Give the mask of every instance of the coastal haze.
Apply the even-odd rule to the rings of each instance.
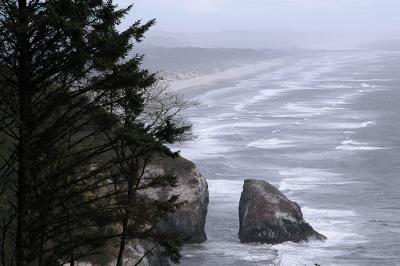
[[[182,265],[315,265],[400,265],[400,163],[400,123],[398,117],[400,110],[400,18],[397,13],[400,8],[400,2],[393,0],[275,0],[230,1],[226,0],[143,0],[136,3],[132,17],[122,23],[121,28],[138,18],[148,19],[157,18],[158,23],[135,52],[146,54],[144,66],[163,75],[171,90],[198,104],[186,111],[186,115],[193,124],[195,140],[173,147],[185,157],[195,162],[202,173],[208,179],[210,198],[206,227],[207,243],[184,246]],[[329,238],[325,242],[315,241],[300,244],[288,243],[278,245],[240,244],[238,237],[239,224],[238,207],[244,178],[262,179],[273,184],[290,199],[299,203],[305,218],[316,230]],[[117,1],[122,5],[128,5],[129,1]]]
[[[147,43],[153,45],[170,46],[219,47],[242,48],[259,48],[285,49],[295,47],[317,49],[353,49],[368,43],[387,41],[395,41],[400,39],[400,17],[398,13],[400,2],[396,0],[253,0],[249,1],[229,0],[140,0],[135,2],[132,10],[131,17],[122,22],[121,28],[126,28],[132,20],[140,19],[147,20],[157,18],[157,24],[148,34]],[[118,0],[121,7],[132,3],[128,0]]]

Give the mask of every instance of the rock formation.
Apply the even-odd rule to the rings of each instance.
[[[159,198],[163,197],[167,198],[172,194],[180,195],[179,201],[185,202],[185,204],[161,223],[158,226],[158,230],[170,233],[175,233],[180,234],[183,238],[185,243],[200,243],[207,240],[206,234],[204,230],[209,199],[207,180],[201,174],[192,162],[181,157],[176,159],[166,158],[153,161],[154,167],[153,171],[158,171],[159,174],[171,174],[177,177],[177,186],[173,189],[168,189],[157,191],[156,193]]]
[[[261,180],[245,180],[239,206],[239,217],[240,223],[239,236],[241,243],[248,243],[252,242],[273,244],[277,244],[288,241],[299,242],[313,240],[324,240],[327,238],[315,231],[304,219],[300,208],[298,204],[286,198],[277,188],[266,182]]]
[[[177,186],[171,190],[170,188],[162,189],[151,189],[146,192],[147,196],[157,198],[167,198],[173,194],[180,195],[179,200],[186,203],[175,212],[157,225],[157,230],[162,232],[175,233],[181,235],[185,243],[200,243],[207,240],[205,228],[206,217],[209,199],[208,186],[206,179],[201,174],[193,163],[181,157],[175,159],[165,158],[157,158],[153,160],[152,165],[148,167],[148,174],[171,174],[177,177]],[[155,249],[153,252],[144,258],[141,265],[161,266],[166,265],[170,265],[166,259],[162,255],[159,249]],[[132,246],[131,255],[134,258],[140,258],[150,244],[145,241],[135,241]]]

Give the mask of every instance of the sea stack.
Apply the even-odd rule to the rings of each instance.
[[[299,205],[295,202],[291,201],[275,187],[267,182],[260,180],[249,179],[244,181],[243,191],[241,195],[239,206],[239,217],[240,223],[239,236],[241,243],[256,243],[279,244],[287,241],[298,242],[314,240],[324,240],[327,238],[314,230],[304,219]]]

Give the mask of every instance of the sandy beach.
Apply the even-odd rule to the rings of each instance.
[[[174,79],[170,80],[169,85],[172,91],[181,93],[187,90],[205,86],[209,86],[217,83],[241,79],[250,75],[254,75],[271,70],[275,68],[283,65],[285,60],[281,58],[276,59],[271,59],[271,60],[252,63],[243,64],[238,66],[234,66],[230,68],[220,71],[209,74],[206,74],[188,78],[186,79]]]

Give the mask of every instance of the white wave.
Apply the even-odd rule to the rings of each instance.
[[[340,179],[341,174],[333,173],[328,169],[323,169],[301,168],[292,168],[290,169],[285,169],[278,172],[280,176],[286,177],[281,182],[278,189],[287,191],[302,190],[314,189],[324,184],[334,184],[339,185],[343,183],[343,180]]]
[[[351,79],[343,79],[340,81],[347,82],[360,82],[364,83],[373,82],[381,82],[392,81],[396,81],[396,79],[382,79],[384,78],[380,79],[379,78],[369,79],[360,79],[354,78],[356,79],[349,78]]]
[[[314,108],[306,106],[307,103],[289,103],[287,104],[286,104],[285,108],[290,111],[293,111],[301,113],[319,113],[320,111],[320,109],[318,108]]]
[[[367,88],[371,89],[375,89],[380,87],[381,86],[373,85],[372,85],[368,83],[361,83],[361,87],[367,89]],[[370,91],[374,91],[372,90],[367,90]]]
[[[235,90],[240,85],[235,85],[237,86],[232,86],[220,88],[216,90],[211,90],[194,98],[196,101],[203,102],[209,102],[213,100],[214,99],[218,99],[223,96],[227,94],[232,94],[231,92]]]
[[[305,124],[304,123],[300,121],[296,121],[289,124],[293,125],[298,126]]]
[[[316,126],[320,128],[333,129],[354,129],[365,128],[376,124],[375,122],[371,121],[367,121],[365,122],[358,123],[354,122],[350,122],[336,123],[314,123],[313,126]]]
[[[390,228],[389,231],[397,234],[400,234],[400,228]]]
[[[328,84],[326,85],[319,85],[319,87],[329,89],[350,89],[354,87],[345,85],[333,84]]]
[[[305,83],[307,85],[302,85],[305,84],[301,82],[285,81],[287,82],[282,82],[280,85],[285,88],[286,91],[290,91],[307,90],[313,90],[317,88],[313,87],[312,87]]]
[[[359,146],[345,145],[341,145],[336,147],[337,150],[354,151],[367,151],[378,150],[382,150],[387,149],[387,148],[372,146]]]
[[[297,113],[293,113],[289,114],[275,114],[271,115],[271,117],[276,118],[299,118],[312,117],[315,115],[313,114]]]
[[[274,246],[280,255],[280,264],[285,266],[300,265],[299,260],[301,261],[301,265],[313,265],[317,262],[323,265],[332,265],[323,260],[327,258],[334,256],[339,256],[343,255],[343,250],[332,249],[332,247],[336,247],[342,245],[343,243],[357,245],[366,242],[365,237],[357,233],[355,226],[354,220],[359,219],[357,213],[351,210],[331,209],[317,209],[304,206],[302,210],[305,220],[309,222],[313,227],[313,228],[327,237],[325,242],[314,241],[298,244],[289,242]],[[350,249],[348,253],[352,252]]]
[[[356,151],[362,151],[381,150],[386,149],[386,148],[374,146],[369,146],[369,144],[367,143],[359,142],[349,139],[347,140],[342,141],[341,145],[336,147],[337,150]]]
[[[342,145],[368,145],[368,143],[363,143],[351,140],[344,140],[343,142],[342,140]]]
[[[275,138],[271,138],[273,139],[259,140],[255,141],[248,144],[247,147],[252,147],[264,149],[279,149],[283,148],[292,147],[294,146],[292,141],[286,140],[282,140]]]
[[[342,100],[328,100],[323,102],[325,103],[323,104],[327,104],[331,106],[343,105],[347,103],[346,102]],[[340,108],[343,109],[345,108]]]
[[[363,88],[371,88],[372,86],[370,84],[366,83],[362,83],[361,86]]]
[[[320,180],[318,178],[314,177],[304,177],[302,178],[290,178],[282,180],[279,187],[280,190],[304,190],[313,189],[319,187],[319,184],[316,183]]]
[[[243,122],[237,123],[230,125],[230,126],[238,128],[260,128],[276,126],[280,124],[281,123],[273,122],[268,122],[257,120],[256,120],[252,122]]]
[[[329,111],[342,109],[343,108],[335,107],[331,107],[334,105],[329,106],[319,107],[314,107],[308,106],[312,104],[313,103],[301,102],[299,103],[290,103],[286,104],[285,108],[290,111],[300,114],[304,117],[308,117],[313,116],[320,115],[324,113]]]
[[[333,173],[332,173],[330,169],[323,169],[305,168],[287,168],[289,169],[280,170],[279,173],[280,175],[285,176],[296,176],[303,175],[308,174],[306,175],[321,176],[328,176],[333,177],[331,176],[336,176],[339,174]]]
[[[368,122],[364,122],[361,124],[363,127],[367,127],[371,125],[375,125],[376,123],[372,121],[366,121]]]
[[[231,152],[233,148],[217,139],[211,138],[199,138],[194,141],[185,143],[181,146],[177,145],[173,147],[173,150],[180,150],[183,156],[192,160],[200,159],[213,158],[224,158],[225,156],[224,154]]]
[[[326,236],[329,239],[324,243],[322,245],[327,247],[334,246],[343,241],[348,240],[345,242],[358,242],[356,243],[364,242],[364,237],[361,235],[356,233],[354,229],[354,225],[352,220],[357,219],[358,215],[355,211],[346,209],[319,209],[311,208],[306,206],[302,208],[302,212],[305,220],[310,222],[315,229]]]
[[[383,79],[373,79],[370,81],[384,81],[382,82],[389,81],[396,81],[396,79],[385,79],[381,78]]]
[[[352,99],[358,96],[360,94],[356,92],[350,92],[352,93],[347,93],[342,95],[338,98],[343,99],[347,100]]]
[[[257,95],[252,98],[246,102],[245,103],[241,103],[235,106],[234,108],[236,111],[240,111],[242,110],[249,105],[270,99],[274,97],[276,97],[283,93],[286,90],[280,89],[270,89],[268,90],[260,90]]]
[[[314,217],[318,216],[322,218],[322,217],[331,218],[353,217],[357,216],[357,215],[354,211],[350,210],[330,209],[316,209],[305,206],[302,209],[303,214],[308,217]]]

